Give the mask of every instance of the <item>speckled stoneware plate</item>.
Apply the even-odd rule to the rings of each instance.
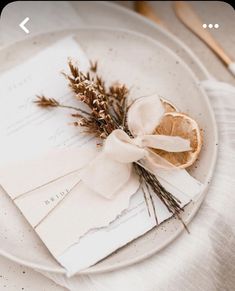
[[[204,189],[195,202],[188,205],[183,218],[187,223],[192,219],[199,207],[206,193],[208,185],[212,177],[217,153],[217,133],[215,119],[207,97],[201,88],[198,80],[189,67],[169,49],[160,43],[140,34],[123,30],[118,30],[99,28],[90,28],[52,33],[38,36],[16,44],[0,52],[0,61],[1,65],[0,74],[29,58],[39,51],[61,38],[73,34],[87,54],[90,59],[98,59],[105,79],[118,80],[133,86],[139,96],[144,95],[148,92],[157,92],[174,103],[182,111],[188,113],[195,118],[204,132],[204,144],[198,162],[190,169],[190,173],[205,185]],[[0,254],[20,263],[36,269],[60,273],[64,273],[64,269],[55,261],[41,241],[5,193],[1,189],[0,198]],[[146,258],[159,251],[177,237],[183,230],[182,224],[175,219],[171,219],[117,251],[110,256],[89,269],[82,271],[82,273],[91,273],[109,271],[135,263]]]

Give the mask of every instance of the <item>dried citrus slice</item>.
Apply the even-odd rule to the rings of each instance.
[[[156,134],[172,136],[178,136],[190,140],[190,145],[193,150],[186,152],[167,152],[163,150],[154,149],[155,152],[176,166],[180,168],[186,168],[192,165],[196,160],[198,156],[201,149],[202,143],[202,138],[201,134],[200,129],[196,121],[185,114],[177,112],[167,112],[163,117],[160,123],[155,132]]]
[[[173,112],[178,111],[176,107],[169,101],[165,99],[161,98],[160,99],[162,103],[166,113],[169,112]]]

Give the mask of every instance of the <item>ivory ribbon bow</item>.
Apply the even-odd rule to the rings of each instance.
[[[135,101],[131,106],[128,111],[127,121],[129,130],[133,136],[133,138],[121,129],[114,130],[107,138],[105,142],[102,150],[94,160],[90,162],[80,174],[80,178],[89,188],[108,199],[112,199],[117,192],[128,182],[131,177],[133,162],[139,162],[154,173],[158,168],[177,169],[176,167],[152,151],[151,149],[159,149],[170,152],[182,152],[191,150],[190,141],[177,136],[155,135],[154,131],[159,124],[165,112],[159,96],[153,95],[148,97],[143,97]]]

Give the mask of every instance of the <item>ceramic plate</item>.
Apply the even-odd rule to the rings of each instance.
[[[204,143],[198,162],[190,169],[190,173],[205,185],[204,190],[195,202],[188,205],[184,214],[184,219],[187,223],[192,219],[206,194],[207,187],[212,177],[217,154],[217,134],[214,116],[207,97],[201,88],[199,82],[189,67],[169,49],[160,43],[140,34],[124,30],[118,30],[99,28],[90,28],[53,33],[38,36],[19,43],[0,52],[1,73],[29,58],[39,51],[67,35],[73,35],[85,51],[89,58],[99,60],[100,68],[105,79],[123,82],[133,87],[137,96],[142,96],[154,92],[173,102],[182,111],[191,115],[204,131]],[[37,269],[63,273],[63,269],[52,257],[43,244],[4,192],[1,189],[0,202],[0,253],[5,256],[17,262]],[[129,265],[148,257],[157,252],[175,239],[183,230],[182,224],[174,219],[170,219],[141,237],[127,245],[94,266],[81,273],[89,273],[109,271]]]

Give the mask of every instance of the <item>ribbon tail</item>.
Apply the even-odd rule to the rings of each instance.
[[[136,144],[142,147],[154,148],[159,149],[170,152],[182,152],[191,150],[190,141],[187,139],[182,138],[177,136],[157,135],[142,135],[144,136],[139,136],[134,139],[135,144]]]
[[[102,196],[107,199],[112,199],[113,196],[128,182],[131,177],[132,165],[131,163],[121,163],[109,158],[106,153],[102,152],[81,171],[79,175],[84,184],[89,188]]]

